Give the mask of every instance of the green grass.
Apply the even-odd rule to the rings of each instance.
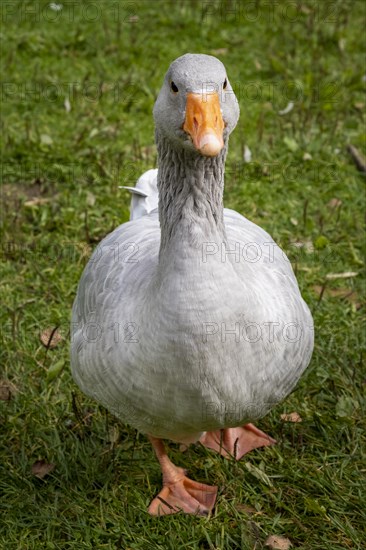
[[[179,1],[94,2],[64,3],[62,12],[53,12],[46,2],[2,2],[2,192],[2,334],[0,379],[12,383],[12,398],[1,402],[0,548],[15,549],[260,549],[269,534],[285,535],[296,548],[328,550],[361,549],[365,544],[365,369],[362,363],[364,307],[363,301],[364,235],[364,181],[346,149],[349,143],[365,151],[365,68],[363,54],[365,5],[362,1],[292,2],[256,3]],[[252,452],[240,462],[227,461],[196,445],[182,455],[177,445],[169,444],[172,460],[188,469],[192,478],[220,486],[216,510],[209,519],[181,515],[157,519],[147,516],[146,507],[161,485],[160,469],[146,438],[118,422],[94,402],[82,395],[71,379],[68,356],[68,322],[78,281],[91,251],[103,236],[128,218],[129,196],[117,186],[133,184],[141,172],[156,165],[152,108],[165,71],[173,59],[187,51],[216,54],[225,63],[242,107],[240,122],[231,138],[226,180],[225,205],[234,208],[270,232],[289,255],[315,319],[316,345],[312,362],[294,393],[260,422],[260,426],[279,440],[277,446]],[[59,326],[64,340],[54,349],[45,350],[38,337],[43,328]],[[56,466],[42,481],[31,474],[32,463],[41,458]],[[297,410],[304,422],[297,424],[283,423],[280,414]],[[329,273],[357,272],[357,276],[327,280]],[[242,161],[245,144],[254,156],[249,166]],[[286,116],[278,114],[293,98],[295,106]],[[64,368],[51,380],[50,368]]]

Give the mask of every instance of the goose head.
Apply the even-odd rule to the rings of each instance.
[[[229,135],[236,126],[239,116],[239,107],[224,66],[221,61],[212,56],[200,54],[185,54],[177,59],[170,65],[154,107],[154,117],[157,134],[166,138],[175,149],[185,149],[199,156],[214,157],[218,155],[224,147]]]

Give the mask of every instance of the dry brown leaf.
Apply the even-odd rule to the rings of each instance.
[[[321,294],[330,296],[335,297],[347,297],[353,292],[352,290],[347,288],[335,289],[331,289],[323,285],[314,285],[313,288],[316,294],[321,295]]]
[[[294,411],[295,412],[281,414],[280,418],[284,421],[287,422],[298,423],[302,422],[302,418],[301,417],[298,413]]]
[[[39,478],[39,479],[43,479],[43,478],[54,470],[55,466],[56,465],[52,463],[48,463],[44,460],[40,460],[35,462],[32,466],[31,470],[32,474]]]
[[[9,387],[5,385],[1,384],[0,385],[0,400],[5,401],[9,401],[11,397],[11,393]]]
[[[361,305],[358,294],[353,290],[349,288],[341,288],[333,289],[319,285],[314,285],[313,289],[318,296],[324,296],[336,298],[345,299],[351,303],[355,305],[356,309],[360,309]]]
[[[57,327],[52,328],[48,327],[41,332],[40,336],[40,340],[43,345],[48,349],[52,349],[56,347],[60,342],[62,338],[61,334]]]
[[[337,289],[329,289],[329,294],[330,292],[331,296],[336,297],[346,298],[351,297],[354,293],[355,292],[350,289],[346,288],[341,288]]]
[[[338,208],[342,205],[342,201],[340,199],[336,198],[332,198],[328,203],[328,207],[332,209],[334,209]]]
[[[6,380],[0,380],[0,400],[4,401],[8,401],[11,399],[12,395],[16,393],[16,387],[10,382]]]
[[[256,515],[261,515],[262,513],[263,512],[258,512],[254,507],[239,503],[235,506],[237,510],[246,514],[251,515],[258,514]]]
[[[24,201],[24,206],[28,207],[32,206],[36,206],[43,205],[48,203],[53,199],[46,197],[36,197],[34,198],[29,200],[25,202]]]
[[[311,9],[304,4],[300,6],[300,11],[305,14],[307,14],[307,15],[311,13]]]
[[[313,285],[313,289],[318,296],[324,296],[327,290],[327,287],[323,285]]]
[[[264,545],[269,547],[274,550],[288,550],[292,545],[290,540],[284,537],[277,535],[270,535],[266,540],[264,544]]]

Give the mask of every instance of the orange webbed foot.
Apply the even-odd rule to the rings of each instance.
[[[252,424],[247,424],[241,427],[224,429],[211,432],[207,432],[201,437],[200,442],[205,446],[218,452],[226,458],[233,456],[236,460],[240,460],[247,453],[256,448],[272,445],[276,443],[274,439],[257,428]]]
[[[171,484],[164,485],[159,494],[154,498],[149,507],[148,512],[152,515],[163,515],[174,514],[180,512],[197,515],[208,515],[212,510],[216,501],[217,487],[208,485],[194,481],[187,477],[183,473],[181,479]]]
[[[161,439],[150,436],[149,437],[161,466],[163,477],[163,487],[159,494],[153,499],[148,509],[149,515],[159,516],[173,514],[180,512],[197,515],[208,515],[214,507],[218,488],[192,480],[186,476],[186,472],[172,463],[168,457]]]

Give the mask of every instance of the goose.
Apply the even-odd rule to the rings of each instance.
[[[103,240],[94,252],[81,277],[72,311],[71,367],[74,380],[84,393],[98,401],[123,422],[146,434],[154,449],[162,471],[163,487],[147,509],[152,516],[179,513],[207,515],[213,510],[218,488],[189,478],[185,471],[170,461],[163,439],[188,444],[198,442],[228,458],[238,459],[253,449],[274,444],[275,440],[254,426],[253,422],[262,417],[292,391],[311,358],[314,338],[311,312],[301,296],[290,262],[280,248],[265,231],[238,213],[223,207],[224,170],[229,138],[239,119],[238,102],[223,64],[216,57],[200,54],[185,54],[170,64],[153,109],[159,171],[143,176],[138,189],[132,191],[137,199],[132,209],[131,220],[119,226]]]

